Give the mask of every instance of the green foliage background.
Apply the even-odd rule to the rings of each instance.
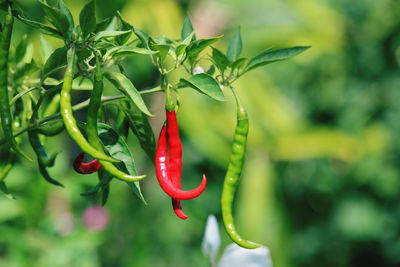
[[[175,1],[171,0],[97,0],[98,17],[112,16],[118,9],[128,22],[157,36],[163,34],[178,39],[186,11],[190,14],[198,37],[212,37],[223,33],[226,37],[215,45],[224,50],[240,24],[244,43],[244,56],[251,56],[269,46],[313,45],[312,49],[293,59],[262,68],[246,75],[235,86],[249,112],[250,130],[246,165],[237,196],[235,212],[239,230],[245,238],[268,245],[275,266],[400,266],[399,224],[400,220],[400,143],[397,137],[400,132],[400,6],[397,0],[367,1],[335,0],[304,0],[300,1],[256,0]],[[101,232],[92,232],[83,227],[81,217],[87,206],[101,202],[99,198],[83,198],[79,194],[97,182],[97,175],[79,176],[72,171],[71,162],[78,152],[67,135],[48,139],[48,150],[61,152],[51,173],[67,187],[63,190],[47,184],[38,174],[34,163],[21,160],[7,179],[9,188],[17,198],[16,202],[0,195],[0,266],[207,266],[208,260],[201,255],[200,246],[207,215],[214,214],[221,219],[219,202],[225,170],[228,163],[235,120],[235,107],[231,94],[226,90],[228,102],[218,103],[189,89],[181,92],[182,103],[178,116],[182,132],[184,155],[184,188],[196,186],[203,172],[208,176],[208,188],[200,198],[183,202],[183,208],[190,217],[184,223],[173,214],[169,199],[158,186],[153,167],[132,136],[129,140],[139,173],[148,173],[148,178],[140,184],[149,206],[143,204],[121,183],[112,182],[109,200],[106,206],[110,216],[109,226]],[[156,84],[158,78],[147,56],[125,60],[124,65],[137,88],[142,89]],[[164,96],[160,94],[145,98],[156,117],[151,120],[156,136],[162,124]],[[15,44],[25,33],[34,43],[35,57],[40,58],[39,33],[17,22],[13,40]],[[43,14],[36,0],[19,1],[29,12],[30,18],[40,20]],[[76,18],[84,3],[76,0],[65,0]],[[86,92],[75,92],[74,98],[82,100],[88,96]],[[223,247],[230,242],[221,225]],[[61,45],[60,41],[46,37],[56,47]],[[84,111],[77,116],[85,117]]]

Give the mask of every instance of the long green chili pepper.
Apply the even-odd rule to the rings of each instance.
[[[47,170],[47,166],[46,166],[43,164],[38,160],[39,171],[43,178],[48,182],[55,185],[63,187],[65,186],[53,178],[51,176],[48,172]]]
[[[247,112],[241,103],[238,96],[235,92],[233,88],[231,88],[236,100],[237,106],[237,123],[232,148],[232,152],[229,165],[226,174],[224,182],[221,200],[223,222],[226,230],[231,239],[240,246],[245,248],[252,249],[259,247],[260,245],[243,239],[236,230],[232,213],[232,209],[235,191],[236,191],[237,184],[241,174],[244,162],[249,124]]]
[[[97,126],[97,122],[98,112],[101,106],[101,98],[103,90],[103,74],[101,68],[100,60],[98,55],[96,55],[96,68],[94,76],[93,87],[88,108],[87,116],[87,120],[86,131],[89,143],[96,149],[101,152],[104,153],[103,145],[98,135]],[[146,177],[146,175],[137,176],[133,176],[129,174],[123,172],[116,167],[110,162],[98,158],[98,160],[103,169],[110,174],[118,179],[129,182],[132,182],[140,180]]]
[[[54,154],[49,157],[46,152],[41,141],[40,140],[38,134],[35,130],[30,130],[29,132],[28,130],[28,135],[30,143],[37,156],[39,162],[40,161],[44,166],[49,167],[54,166],[54,164],[57,153]]]
[[[115,162],[120,162],[112,158],[99,151],[91,145],[88,142],[81,133],[74,118],[71,103],[71,98],[70,93],[72,89],[72,84],[76,62],[75,48],[72,46],[67,53],[67,66],[64,78],[63,86],[62,86],[60,102],[60,111],[67,131],[70,136],[77,144],[83,151],[94,158],[101,159],[106,161]]]
[[[12,124],[13,126],[13,118],[11,114],[9,101],[8,88],[8,59],[11,37],[13,26],[13,18],[11,8],[9,5],[7,15],[6,15],[0,42],[0,111],[2,128],[4,133],[5,138],[12,149],[13,149],[19,154],[29,160],[31,160],[21,149],[17,143],[13,135]]]

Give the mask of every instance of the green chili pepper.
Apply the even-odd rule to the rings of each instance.
[[[17,157],[17,153],[10,149],[8,154],[6,163],[0,173],[0,189],[7,197],[11,199],[15,199],[15,198],[9,191],[4,181],[15,164]],[[13,121],[12,130],[17,130],[20,126],[20,122],[19,117],[15,117],[17,118]],[[16,141],[18,143],[20,142],[20,138],[17,138]]]
[[[57,112],[59,108],[60,102],[60,94],[55,94],[52,98],[50,102],[48,103],[46,108],[43,114],[43,117],[46,117],[51,115]]]
[[[65,128],[64,122],[60,120],[56,120],[58,121],[53,121],[47,122],[43,124],[38,128],[35,130],[39,133],[46,136],[54,136],[62,132]]]
[[[10,150],[9,154],[7,158],[7,161],[5,165],[0,173],[0,183],[4,181],[8,174],[10,172],[14,165],[16,160],[16,153]]]
[[[13,135],[12,127],[13,123],[13,118],[11,114],[9,101],[8,88],[8,60],[11,37],[13,26],[13,18],[12,14],[11,7],[8,7],[8,12],[6,16],[2,34],[0,42],[0,111],[2,128],[4,133],[5,138],[12,149],[13,149],[19,154],[29,160],[31,160],[21,149],[17,143]]]
[[[81,149],[81,150],[94,158],[101,159],[106,161],[115,162],[120,162],[112,158],[99,151],[91,145],[88,142],[81,133],[78,128],[75,118],[74,119],[71,103],[71,98],[70,93],[72,89],[72,84],[76,62],[75,48],[72,46],[67,53],[67,66],[64,78],[63,86],[62,86],[60,102],[60,112],[64,122],[67,131],[70,136],[77,144]]]
[[[51,177],[46,168],[47,167],[55,166],[54,165],[57,154],[56,153],[49,157],[42,143],[36,130],[32,129],[33,130],[28,130],[28,135],[29,141],[37,157],[38,162],[39,170],[44,179],[50,183],[63,187],[65,187],[59,182]],[[34,123],[37,117],[38,111],[40,106],[44,99],[44,95],[42,95],[39,100],[33,111],[32,116],[29,123]]]
[[[245,248],[251,249],[259,247],[260,245],[243,239],[236,231],[232,214],[232,206],[236,189],[243,167],[246,148],[247,138],[249,127],[248,115],[233,88],[231,88],[237,103],[237,123],[235,131],[234,140],[232,147],[232,153],[224,182],[221,200],[223,222],[226,230],[231,239],[237,244]]]
[[[38,133],[44,135],[39,137],[41,138],[41,139],[44,144],[45,140],[45,136],[53,136],[57,135],[62,132],[65,128],[64,122],[60,119],[61,120],[49,121],[44,123],[40,125],[35,129]],[[53,114],[57,112],[59,108],[60,96],[59,94],[55,94],[52,98],[50,102],[43,113],[43,117],[51,116]],[[51,90],[46,91],[46,94],[50,95],[49,91],[51,91],[54,89],[49,89]]]
[[[44,179],[48,182],[55,185],[63,187],[65,186],[59,182],[50,176],[50,175],[47,170],[46,166],[44,165],[38,160],[39,170],[39,171]]]
[[[96,55],[96,68],[94,76],[93,87],[88,108],[87,116],[87,120],[86,131],[89,143],[96,149],[101,152],[104,153],[103,145],[98,135],[97,128],[97,122],[98,112],[101,106],[101,98],[103,90],[103,77],[100,60],[98,55]],[[111,163],[98,158],[99,162],[103,169],[113,176],[121,180],[129,182],[137,181],[142,179],[146,177],[146,175],[137,176],[133,176],[123,172],[118,169]]]
[[[46,152],[41,141],[40,140],[38,135],[36,131],[34,130],[29,130],[28,133],[29,140],[31,145],[37,156],[38,160],[39,161],[45,166],[49,167],[54,166],[55,159],[57,154],[56,153],[52,155],[49,157]]]
[[[4,181],[7,176],[15,164],[17,156],[17,155],[14,151],[10,150],[9,153],[6,164],[5,165],[1,171],[0,174],[0,191],[2,191],[7,197],[11,199],[15,199],[15,198],[9,191]]]

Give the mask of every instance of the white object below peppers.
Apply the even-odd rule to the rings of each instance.
[[[209,215],[207,219],[202,246],[202,251],[204,255],[208,256],[212,266],[215,266],[216,262],[216,257],[221,243],[217,220],[215,216],[213,215]]]
[[[261,247],[254,249],[246,249],[241,247],[234,243],[232,243],[225,248],[223,255],[222,255],[218,264],[216,264],[216,259],[221,242],[220,237],[217,219],[214,215],[209,215],[206,225],[202,245],[202,250],[203,254],[209,258],[212,267],[273,267],[272,261],[270,255],[268,247]]]
[[[218,267],[244,267],[242,266],[251,267],[273,267],[272,262],[270,256],[269,249],[265,247],[261,247],[254,249],[246,249],[241,247],[234,243],[232,243],[226,247],[224,252],[219,262]]]

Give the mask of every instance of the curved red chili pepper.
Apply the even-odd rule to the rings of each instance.
[[[175,214],[180,218],[184,220],[188,218],[188,217],[183,211],[181,205],[181,201],[178,199],[172,198],[172,203]]]
[[[93,173],[97,171],[101,168],[101,166],[98,162],[97,159],[95,159],[88,163],[83,163],[83,161],[85,153],[82,152],[77,156],[73,162],[73,166],[75,171],[81,174],[89,174]]]
[[[202,181],[200,185],[194,189],[188,191],[184,191],[176,187],[169,178],[168,158],[167,149],[167,142],[166,127],[167,126],[163,125],[160,134],[156,151],[155,168],[156,166],[156,175],[160,185],[166,194],[167,193],[170,197],[181,200],[185,200],[192,199],[199,196],[204,190],[206,185],[206,178],[204,174]]]
[[[170,111],[166,110],[167,126],[168,153],[169,155],[169,172],[171,181],[177,188],[181,189],[182,160],[182,147],[181,142],[179,136],[179,129],[176,117],[175,111]],[[172,203],[174,211],[178,217],[184,220],[188,218],[182,210],[181,204],[179,199],[172,198]]]

